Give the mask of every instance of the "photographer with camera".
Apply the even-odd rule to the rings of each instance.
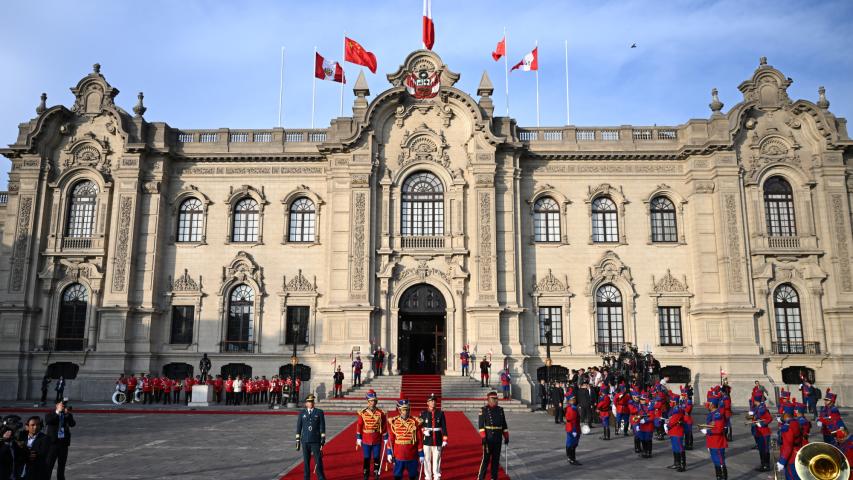
[[[23,424],[20,417],[16,415],[9,415],[5,417],[0,425],[0,479],[16,479],[21,478],[22,471],[27,460],[27,451],[18,440],[22,440],[25,433],[23,431]]]
[[[58,462],[56,480],[65,480],[65,469],[71,438],[71,428],[77,425],[71,411],[71,406],[63,401],[57,403],[55,411],[45,414],[46,434],[50,441],[50,447],[47,462],[47,478],[49,478],[55,466]]]

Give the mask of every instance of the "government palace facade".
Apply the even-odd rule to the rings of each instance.
[[[433,51],[417,50],[387,79],[391,85],[373,97],[362,74],[354,85],[352,116],[333,119],[327,129],[184,129],[146,120],[142,92],[130,114],[115,103],[119,91],[108,83],[98,65],[73,88],[74,106],[48,106],[44,94],[35,118],[20,124],[18,139],[0,152],[12,162],[7,192],[0,199],[0,399],[36,399],[44,374],[69,377],[66,395],[81,400],[107,399],[120,372],[196,373],[203,352],[211,357],[214,373],[276,374],[290,368],[292,355],[310,390],[330,390],[333,367],[341,364],[349,382],[350,358],[360,354],[367,364],[379,345],[390,354],[389,373],[426,371],[459,376],[459,353],[467,344],[477,360],[490,355],[496,371],[506,364],[513,375],[513,395],[534,400],[537,375],[549,355],[554,365],[575,368],[601,364],[601,356],[631,344],[653,352],[676,382],[692,381],[700,394],[726,370],[736,401],[743,403],[755,378],[768,386],[797,388],[799,374],[813,376],[820,387],[832,386],[846,405],[853,394],[853,241],[851,234],[853,148],[844,119],[833,116],[822,87],[815,102],[788,98],[789,78],[763,60],[751,76],[738,86],[744,99],[726,112],[713,90],[709,117],[670,127],[644,126],[526,128],[495,114],[492,83],[484,72],[475,97],[454,87],[459,78]]]

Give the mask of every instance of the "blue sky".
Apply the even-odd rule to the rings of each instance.
[[[116,102],[130,112],[138,91],[145,91],[146,119],[185,128],[270,128],[277,123],[280,46],[286,46],[284,127],[309,127],[314,46],[330,59],[340,59],[343,31],[378,55],[378,75],[366,74],[373,95],[389,86],[384,74],[395,71],[407,53],[420,47],[421,0],[345,1],[119,1],[93,0],[63,1],[7,0],[0,3],[0,15],[5,21],[0,33],[0,144],[14,143],[18,124],[33,117],[40,92],[48,92],[48,105],[73,103],[69,89],[99,61],[106,79],[121,92]],[[792,98],[817,99],[817,87],[824,84],[835,115],[849,117],[853,103],[853,1],[823,1],[686,0],[678,1],[536,1],[432,0],[437,39],[434,49],[451,69],[462,74],[458,87],[473,94],[484,69],[494,82],[496,111],[503,114],[504,62],[493,62],[489,54],[507,27],[510,66],[539,42],[541,125],[565,125],[564,40],[568,40],[572,123],[578,125],[673,125],[708,115],[709,90],[717,86],[726,111],[742,98],[736,86],[751,75],[761,55],[795,81],[788,91]],[[524,126],[536,125],[534,74],[517,72],[510,75],[510,113]],[[325,126],[338,112],[338,84],[317,82],[316,126]],[[352,87],[360,67],[348,64],[344,115],[351,113]],[[0,189],[6,185],[9,161],[0,158]]]

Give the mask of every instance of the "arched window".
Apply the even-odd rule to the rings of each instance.
[[[74,283],[64,289],[61,296],[55,346],[57,350],[83,350],[85,343],[84,339],[88,301],[88,294],[86,288],[78,283]]]
[[[678,238],[677,236],[676,213],[674,204],[665,196],[657,196],[652,199],[650,203],[651,229],[653,242],[677,242]]]
[[[556,201],[550,197],[541,197],[534,203],[534,238],[536,242],[560,242],[560,208]]]
[[[72,191],[69,203],[66,227],[66,237],[81,238],[92,237],[94,230],[95,208],[97,199],[98,189],[95,183],[89,180],[85,180],[75,185]]]
[[[443,236],[443,186],[440,180],[430,172],[417,172],[408,177],[402,185],[402,204],[401,215],[403,236]]]
[[[259,237],[259,207],[257,202],[251,198],[244,198],[237,203],[234,208],[234,212],[232,232],[232,242],[257,242]]]
[[[253,323],[255,292],[251,287],[245,284],[241,284],[232,289],[229,299],[227,328],[226,329],[225,351],[254,351],[254,338]]]
[[[596,295],[597,331],[597,351],[601,353],[614,352],[620,351],[624,342],[623,309],[621,292],[613,285],[609,283],[598,288]]]
[[[778,349],[778,353],[805,353],[805,349],[800,311],[800,304],[797,292],[790,284],[782,284],[775,289],[774,296],[774,306],[776,318]]]
[[[593,242],[619,242],[619,237],[617,215],[617,209],[615,203],[608,197],[598,197],[592,203],[592,220]]]
[[[177,242],[202,242],[203,219],[204,211],[202,202],[198,198],[191,197],[182,202],[179,208]]]
[[[764,196],[768,236],[796,236],[796,227],[794,210],[793,193],[791,186],[786,180],[778,176],[775,176],[768,179],[764,185]]]
[[[289,232],[288,241],[293,242],[315,242],[315,217],[316,213],[314,203],[306,197],[302,197],[295,200],[290,206],[289,223]]]

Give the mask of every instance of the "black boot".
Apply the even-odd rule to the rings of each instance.
[[[374,476],[375,480],[380,480],[381,473],[380,462],[381,461],[378,461],[374,460],[373,464]]]
[[[680,459],[679,468],[676,470],[679,472],[685,472],[686,470],[686,452],[682,451],[679,455],[679,461]]]
[[[645,443],[646,443],[646,447],[647,457],[645,458],[652,458],[652,446],[653,444],[651,440],[647,440]]]
[[[582,465],[576,458],[576,448],[578,447],[572,447],[570,453],[570,459],[569,464],[577,466]]]
[[[679,468],[680,464],[680,454],[676,452],[673,452],[673,457],[674,463],[671,465],[666,468],[668,469],[675,469]]]
[[[721,467],[714,465],[716,477],[715,475],[716,480],[722,480],[722,472]]]
[[[641,448],[640,446],[641,444],[639,439],[635,437],[634,440],[634,449],[635,453],[641,453]]]
[[[721,468],[722,474],[722,478],[723,480],[727,480],[728,476],[727,475],[727,468],[724,464]]]

